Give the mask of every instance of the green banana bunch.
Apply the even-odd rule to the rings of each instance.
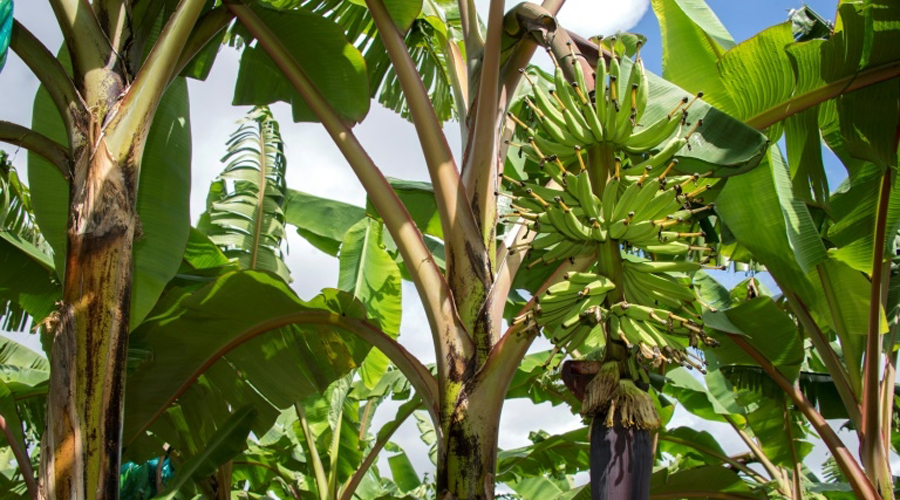
[[[535,297],[535,321],[547,331],[561,326],[566,330],[570,330],[584,320],[588,320],[592,317],[596,318],[592,326],[599,322],[603,304],[607,293],[615,288],[615,284],[607,277],[591,273],[568,273],[562,281],[551,286],[542,295]]]
[[[627,346],[635,348],[656,367],[664,363],[677,363],[688,368],[695,368],[704,373],[704,362],[692,354],[686,347],[698,347],[700,341],[709,346],[716,346],[717,342],[703,333],[702,324],[679,316],[669,310],[624,302],[612,305],[609,309],[611,328]]]
[[[555,346],[546,364],[558,359],[560,351],[572,357],[611,343],[624,346],[612,361],[604,353],[604,367],[594,380],[594,395],[585,399],[583,413],[594,415],[604,411],[610,426],[614,416],[627,424],[650,429],[659,424],[649,394],[634,384],[648,384],[646,366],[673,363],[702,370],[705,363],[691,349],[717,344],[704,332],[699,300],[691,284],[693,274],[715,255],[699,226],[715,207],[703,199],[713,182],[704,175],[679,173],[677,156],[702,125],[702,120],[689,121],[691,105],[703,95],[679,100],[669,113],[651,122],[646,120],[650,96],[648,80],[638,49],[634,62],[622,56],[614,37],[600,41],[613,56],[599,58],[594,76],[594,93],[574,51],[557,61],[548,86],[523,73],[533,91],[521,101],[524,112],[508,114],[516,129],[508,144],[530,159],[525,168],[526,182],[503,175],[503,190],[495,194],[510,198],[511,211],[500,215],[504,223],[524,226],[526,238],[508,251],[534,253],[527,267],[566,261],[587,254],[605,255],[612,249],[612,265],[618,266],[615,252],[621,252],[621,273],[615,271],[615,281],[595,272],[571,273],[534,298],[532,309],[514,320],[539,327]],[[572,64],[572,83],[566,81],[561,64]],[[665,255],[685,255],[673,261],[656,260]],[[601,266],[611,265],[608,256]]]
[[[653,166],[647,166],[639,177],[626,175],[612,181],[608,184],[601,202],[601,217],[608,230],[608,238],[627,242],[630,246],[642,248],[650,253],[677,255],[693,251],[712,251],[708,247],[693,244],[695,239],[705,237],[703,231],[690,231],[694,216],[711,209],[714,205],[702,205],[698,196],[707,188],[697,189],[685,194],[684,187],[693,183],[700,178],[690,177],[681,183],[668,181],[667,175],[677,162],[673,161],[659,177],[650,175]]]
[[[613,50],[608,62],[605,57],[599,57],[594,74],[594,93],[590,93],[583,67],[570,44],[570,57],[561,62],[551,55],[555,66],[552,80],[555,89],[547,89],[537,83],[523,69],[519,70],[532,86],[532,96],[524,98],[525,107],[536,123],[535,127],[528,126],[519,116],[510,115],[524,133],[524,137],[533,137],[543,153],[555,154],[565,161],[572,159],[576,146],[584,149],[594,144],[607,143],[634,155],[656,152],[647,159],[656,164],[665,163],[687,144],[688,136],[680,137],[677,133],[688,121],[688,110],[693,103],[688,97],[683,98],[670,112],[650,123],[642,122],[649,98],[649,82],[640,54],[640,43],[634,61],[623,59]],[[546,157],[526,143],[520,143],[518,147],[538,161]],[[567,83],[560,64],[572,64],[575,82]],[[610,47],[615,44],[615,37],[595,41],[600,45]],[[701,92],[693,100],[703,97]]]
[[[504,220],[513,220],[543,235],[527,245],[530,249],[546,251],[537,262],[549,263],[590,252],[594,247],[593,243],[606,241],[607,233],[601,217],[599,199],[593,194],[590,177],[586,169],[576,174],[568,173],[555,159],[551,165],[545,166],[545,170],[555,169],[559,183],[565,186],[562,190],[554,189],[535,184],[521,182],[504,176],[507,183],[511,185],[512,194],[502,193],[496,194],[510,197],[513,212],[501,215]]]

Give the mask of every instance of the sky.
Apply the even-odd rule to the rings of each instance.
[[[209,78],[205,82],[189,81],[193,143],[191,217],[194,222],[203,211],[208,187],[224,166],[220,161],[228,138],[249,108],[230,105],[239,56],[235,50],[223,47]],[[288,160],[287,183],[291,188],[363,206],[366,194],[324,129],[316,124],[291,124],[289,107],[283,103],[272,106],[276,118],[280,120]],[[648,70],[661,73],[661,50],[658,24],[648,0],[568,0],[559,15],[560,25],[586,36],[628,31],[644,34],[648,40],[642,52]],[[353,130],[384,174],[392,177],[428,181],[427,171],[413,126],[374,102],[368,117]],[[583,424],[564,407],[536,406],[525,400],[512,400],[504,407],[500,432],[500,448],[527,446],[530,431],[544,430],[552,434],[568,431]],[[790,9],[803,6],[799,0],[756,0],[749,3],[731,0],[707,0],[737,43],[770,26],[785,21]],[[312,247],[295,233],[289,230],[287,262],[294,279],[292,286],[303,299],[310,299],[322,288],[337,286],[338,261]],[[39,83],[12,51],[0,76],[0,94],[3,98],[0,119],[26,125],[31,122],[31,100]],[[435,361],[427,321],[412,285],[403,283],[403,315],[400,342],[426,363]],[[54,51],[63,41],[48,4],[42,1],[22,0],[16,3],[15,17]],[[686,425],[713,431],[728,454],[747,451],[734,432],[723,424],[711,424],[679,410],[670,426]],[[420,440],[413,420],[399,430],[394,440],[408,451],[419,473],[432,472],[425,447]],[[805,2],[827,19],[833,19],[837,0],[816,0]],[[7,144],[0,144],[13,158],[14,166],[24,173],[26,169],[26,153]],[[844,175],[831,154],[825,154],[833,189]],[[460,150],[458,127],[451,123],[444,128],[456,155]],[[386,405],[378,413],[375,425],[392,419],[395,406]],[[9,335],[39,350],[35,336],[14,333]],[[811,459],[813,468],[824,460],[826,450],[820,444]],[[745,278],[742,274],[723,277],[733,284]],[[487,12],[488,0],[476,0],[480,12]],[[546,350],[547,342],[538,342],[534,349]],[[575,479],[580,485],[588,480],[585,474]],[[389,471],[383,457],[381,471]],[[857,444],[848,441],[848,447],[853,451]],[[507,1],[508,8],[518,2]]]

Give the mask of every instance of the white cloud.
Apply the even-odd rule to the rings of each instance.
[[[566,0],[557,17],[563,27],[586,37],[597,35],[610,35],[620,31],[628,31],[636,25],[647,10],[650,0]],[[475,0],[477,12],[486,21],[490,0]],[[505,0],[505,11],[521,2],[523,0]],[[542,2],[534,0],[538,5]]]
[[[636,25],[648,9],[649,0],[567,0],[557,18],[563,27],[586,37],[601,35],[607,36],[620,31],[628,31]]]

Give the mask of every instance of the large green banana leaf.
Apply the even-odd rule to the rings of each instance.
[[[339,115],[351,123],[357,123],[365,117],[369,109],[369,94],[365,60],[357,49],[348,41],[340,27],[330,20],[304,9],[282,11],[257,5],[253,10],[287,48],[303,70]],[[248,44],[243,51],[235,87],[233,104],[267,105],[277,101],[289,103],[292,107],[294,121],[317,121],[316,117],[274,62],[262,47]]]
[[[461,29],[457,6],[451,3],[416,0],[386,0],[384,4],[404,38],[406,45],[429,94],[439,120],[445,121],[455,117],[454,96],[451,92],[452,80],[450,73],[457,62],[449,52],[452,44],[460,45]],[[268,4],[281,9],[307,9],[339,24],[347,37],[362,53],[367,65],[370,97],[377,98],[380,104],[408,118],[409,112],[405,97],[400,89],[394,69],[364,1],[360,0],[343,1],[337,0],[265,0]]]
[[[19,330],[26,324],[25,315],[40,321],[52,312],[61,295],[60,287],[54,279],[53,263],[48,256],[28,241],[13,233],[0,229],[0,267],[4,270],[0,275],[0,315],[4,329],[11,330]]]
[[[296,227],[299,234],[317,248],[330,255],[337,256],[339,248],[344,241],[347,233],[353,226],[365,218],[367,213],[373,217],[377,215],[373,207],[363,208],[339,201],[327,199],[288,188],[284,210],[287,223]],[[396,194],[405,205],[417,227],[425,234],[439,238],[443,237],[433,189],[430,183],[395,179],[388,179]]]
[[[340,268],[338,288],[346,291],[362,302],[370,314],[372,320],[386,333],[395,339],[399,335],[402,311],[401,274],[398,265],[384,247],[382,240],[384,228],[382,223],[365,217],[348,231],[340,250]],[[387,370],[390,361],[380,350],[371,350],[361,368],[361,377],[367,387],[373,388]]]
[[[724,90],[716,69],[716,64],[725,52],[734,47],[735,43],[730,35],[715,15],[703,0],[652,0],[652,6],[659,21],[661,36],[663,77],[691,92],[703,91],[705,99],[718,108],[727,112],[734,107],[731,96]]]
[[[728,468],[720,466],[706,466],[674,472],[664,468],[654,473],[651,477],[650,494],[652,498],[689,498],[693,500],[721,498],[723,493],[728,495],[729,499],[763,499],[768,497],[764,490],[754,490],[734,471]]]
[[[202,425],[215,427],[215,408],[253,403],[259,414],[253,432],[263,434],[278,415],[277,408],[286,408],[308,395],[324,391],[332,382],[361,364],[370,346],[340,327],[318,324],[294,324],[288,319],[294,313],[317,312],[334,314],[358,321],[366,318],[364,307],[349,294],[329,289],[309,302],[301,301],[282,280],[263,271],[229,272],[195,291],[170,290],[143,325],[131,335],[131,352],[144,354],[143,359],[128,375],[124,429],[125,445],[136,443],[136,454],[146,453],[152,442],[138,441],[149,427],[162,438],[178,439],[171,429],[182,417],[198,424],[191,432],[204,436]],[[167,418],[156,428],[151,427],[165,413]]]
[[[725,366],[730,364],[751,365],[756,363],[744,350],[732,342],[723,332],[742,336],[771,361],[788,380],[795,381],[799,375],[800,367],[804,360],[804,350],[794,322],[770,297],[761,296],[724,311],[704,312],[705,325],[717,332],[714,337],[722,344],[706,353],[710,356],[715,356],[720,366]]]
[[[534,477],[561,474],[573,474],[590,469],[590,445],[587,426],[558,435],[549,435],[545,432],[533,432],[531,436],[532,444],[524,447],[500,451],[498,455],[498,481],[505,482],[512,481],[517,478]]]

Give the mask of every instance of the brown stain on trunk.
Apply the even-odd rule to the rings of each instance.
[[[51,352],[51,374],[48,401],[48,428],[42,444],[45,455],[52,458],[41,463],[41,498],[51,500],[113,500],[118,498],[125,368],[129,328],[134,236],[137,225],[133,156],[120,163],[109,154],[105,141],[101,137],[92,151],[84,151],[76,162],[71,189],[63,302]]]

